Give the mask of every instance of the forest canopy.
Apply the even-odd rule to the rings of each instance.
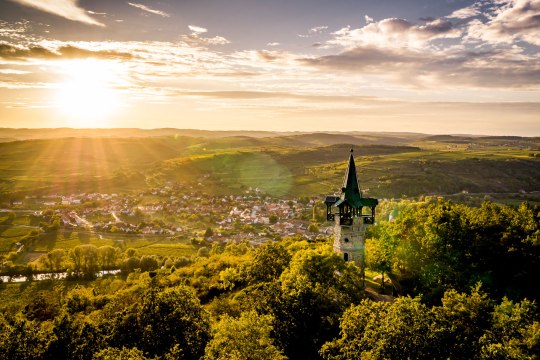
[[[345,262],[332,249],[329,240],[310,242],[294,237],[252,248],[248,243],[206,245],[204,254],[187,258],[140,256],[133,248],[123,251],[85,247],[70,253],[54,251],[47,258],[51,268],[76,267],[82,274],[68,281],[52,280],[22,284],[0,284],[3,295],[15,294],[0,307],[0,359],[306,359],[439,359],[456,358],[507,359],[537,359],[540,352],[540,320],[537,303],[540,298],[536,285],[540,267],[540,210],[525,203],[517,207],[503,206],[488,202],[477,208],[434,198],[419,202],[388,203],[381,207],[381,218],[391,213],[392,221],[382,221],[368,230],[367,258],[371,273],[383,273],[391,279],[395,300],[391,302],[372,301],[362,286],[361,270],[354,264]],[[84,278],[88,266],[97,269],[122,266],[122,275],[99,279]]]

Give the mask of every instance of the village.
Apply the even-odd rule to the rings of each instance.
[[[271,197],[256,189],[248,189],[242,195],[212,196],[206,195],[195,187],[169,184],[163,187],[136,194],[83,193],[66,195],[28,195],[24,200],[8,204],[1,204],[5,211],[22,211],[31,213],[35,218],[39,218],[41,230],[71,229],[81,232],[88,231],[96,234],[100,237],[144,236],[177,238],[182,239],[203,239],[209,242],[239,242],[246,241],[256,246],[271,240],[278,240],[284,237],[299,236],[308,240],[322,239],[331,232],[331,224],[325,224],[325,211],[321,199],[313,198],[305,198],[285,200]]]

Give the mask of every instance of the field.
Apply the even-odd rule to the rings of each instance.
[[[24,140],[0,143],[0,200],[9,201],[20,199],[29,194],[67,194],[85,192],[120,193],[135,192],[173,182],[195,185],[203,182],[205,192],[212,194],[238,194],[251,187],[279,197],[318,196],[338,190],[350,147],[354,147],[362,189],[371,196],[382,198],[398,198],[425,195],[441,195],[474,194],[495,196],[506,194],[510,198],[516,196],[532,201],[538,200],[534,192],[540,190],[540,138],[431,136],[418,134],[300,134],[288,135],[265,133],[258,136],[227,136],[222,132],[206,137],[187,136],[179,130],[173,135],[137,137],[92,137],[92,131],[84,137],[68,137],[57,139]],[[37,136],[34,129],[31,136]]]

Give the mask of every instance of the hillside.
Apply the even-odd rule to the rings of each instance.
[[[281,134],[270,133],[219,137],[220,132],[212,132],[212,137],[176,136],[150,136],[175,129],[146,130],[132,129],[114,129],[110,131],[100,130],[80,130],[80,133],[92,136],[48,139],[49,130],[27,130],[44,138],[0,143],[0,193],[4,200],[16,198],[32,193],[122,192],[136,191],[155,186],[161,186],[170,181],[188,184],[204,184],[204,190],[211,194],[238,193],[250,187],[257,188],[274,196],[317,196],[338,190],[350,147],[354,147],[363,191],[381,198],[399,198],[405,196],[466,193],[509,194],[531,193],[540,190],[540,140],[536,138],[498,137],[433,136],[416,134],[344,133]],[[140,137],[115,137],[127,133]],[[66,133],[77,133],[79,130],[66,129]],[[23,130],[1,129],[5,132]]]

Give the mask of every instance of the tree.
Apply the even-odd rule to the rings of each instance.
[[[516,208],[485,202],[478,208],[472,208],[440,199],[431,199],[425,202],[410,203],[402,208],[399,216],[392,222],[383,222],[369,230],[375,239],[382,240],[383,250],[389,250],[392,273],[399,281],[406,293],[415,294],[423,293],[423,299],[432,303],[439,302],[446,289],[453,288],[459,291],[466,291],[480,280],[486,291],[495,297],[508,296],[517,299],[525,297],[540,300],[540,288],[528,286],[540,277],[540,212],[537,207],[533,207],[525,203]]]
[[[392,251],[386,244],[383,239],[376,240],[372,239],[368,239],[366,242],[367,255],[366,264],[369,268],[380,273],[381,273],[381,287],[383,294],[385,290],[385,274],[390,274],[392,270]]]
[[[537,317],[537,308],[535,303],[525,299],[519,303],[515,303],[504,297],[501,303],[494,308],[491,325],[486,333],[480,338],[481,352],[482,359],[533,359],[540,354],[540,323]]]
[[[326,245],[314,250],[310,249],[297,251],[293,257],[288,268],[281,275],[278,281],[265,283],[246,290],[250,304],[258,313],[272,315],[274,319],[274,333],[276,344],[284,350],[285,355],[291,358],[304,358],[309,359],[318,357],[318,351],[324,343],[338,336],[338,330],[339,319],[346,308],[352,303],[358,303],[364,295],[361,285],[360,269],[351,263],[346,263]]]
[[[277,215],[273,214],[272,213],[269,217],[269,220],[270,224],[276,224],[278,222],[279,218]]]
[[[255,251],[252,262],[247,267],[248,280],[253,283],[273,281],[279,278],[282,273],[288,266],[291,260],[291,256],[285,247],[279,243],[269,242],[258,247]]]
[[[207,227],[204,234],[204,238],[208,238],[213,236],[214,234],[213,230],[209,227]]]
[[[270,334],[272,330],[272,317],[268,315],[259,315],[254,311],[242,313],[240,317],[236,319],[225,315],[215,327],[213,337],[206,347],[204,360],[248,359],[259,360],[282,360],[286,358],[278,348],[274,345]]]
[[[150,271],[155,270],[158,268],[158,263],[157,259],[153,256],[147,255],[143,255],[140,260],[140,267],[142,272]]]
[[[69,292],[66,296],[65,304],[67,312],[71,314],[86,311],[92,304],[93,295],[90,288],[84,288],[77,286]]]
[[[201,306],[199,301],[188,287],[179,286],[161,291],[151,287],[143,297],[142,305],[137,313],[137,319],[138,325],[141,330],[140,349],[148,353],[152,356],[161,356],[168,352],[176,343],[186,359],[199,359],[204,353],[204,349],[210,337],[210,326],[208,316]]]
[[[66,255],[66,253],[64,249],[54,249],[47,254],[47,260],[52,271],[58,271],[62,269],[63,267],[63,263],[65,259]]]
[[[219,278],[221,286],[224,289],[233,289],[237,282],[238,284],[241,280],[240,274],[237,269],[238,268],[232,267],[228,267],[220,272],[219,274]]]
[[[320,352],[325,359],[446,359],[534,359],[538,352],[540,344],[540,324],[534,303],[526,300],[515,304],[505,298],[500,305],[493,307],[493,302],[476,286],[467,294],[449,290],[445,292],[441,305],[430,308],[420,302],[420,298],[400,297],[393,304],[363,300],[359,305],[350,307],[344,314],[340,322],[341,338],[325,343]]]
[[[128,348],[124,347],[121,349],[109,347],[100,351],[94,355],[93,360],[147,360],[142,351],[136,348]]]
[[[116,264],[117,259],[118,255],[118,250],[115,248],[111,246],[102,246],[98,249],[99,253],[99,263],[102,269],[108,269],[114,267]]]
[[[320,229],[319,228],[316,224],[312,223],[308,226],[308,227],[307,231],[313,233],[319,233]]]
[[[78,246],[72,249],[69,254],[74,266],[74,271],[77,276],[82,276],[88,278],[96,277],[95,276],[98,269],[98,264],[99,252],[97,247],[91,244],[87,244]]]
[[[340,323],[341,333],[341,338],[325,344],[322,348],[320,353],[324,359],[349,360],[365,358],[376,359],[427,359],[440,358],[433,355],[429,336],[430,324],[430,314],[428,308],[420,302],[420,298],[400,297],[393,303],[375,302],[368,300],[363,300],[359,305],[353,306],[344,313]]]
[[[126,258],[130,258],[136,256],[137,256],[138,252],[136,249],[132,248],[127,248],[125,252],[125,256]]]
[[[434,320],[433,331],[437,338],[442,352],[440,356],[446,358],[477,358],[481,348],[479,341],[486,329],[490,328],[491,313],[493,309],[493,302],[488,297],[486,293],[481,290],[480,284],[478,284],[472,289],[470,294],[460,293],[453,289],[446,291],[443,297],[441,307],[433,307]]]
[[[139,258],[134,256],[129,258],[125,260],[124,261],[122,265],[122,271],[127,273],[131,273],[132,272],[136,269],[140,269],[140,260]]]
[[[0,314],[0,360],[25,359],[34,359],[43,358],[45,353],[48,339],[51,335],[46,327],[42,328],[38,322],[30,321],[20,317],[13,317]]]
[[[44,292],[40,292],[35,295],[24,308],[23,312],[28,320],[35,320],[44,321],[52,319],[58,312],[57,305],[55,299],[52,299],[50,294]]]
[[[209,255],[209,249],[206,247],[202,247],[198,250],[197,255],[199,257],[208,257]]]

